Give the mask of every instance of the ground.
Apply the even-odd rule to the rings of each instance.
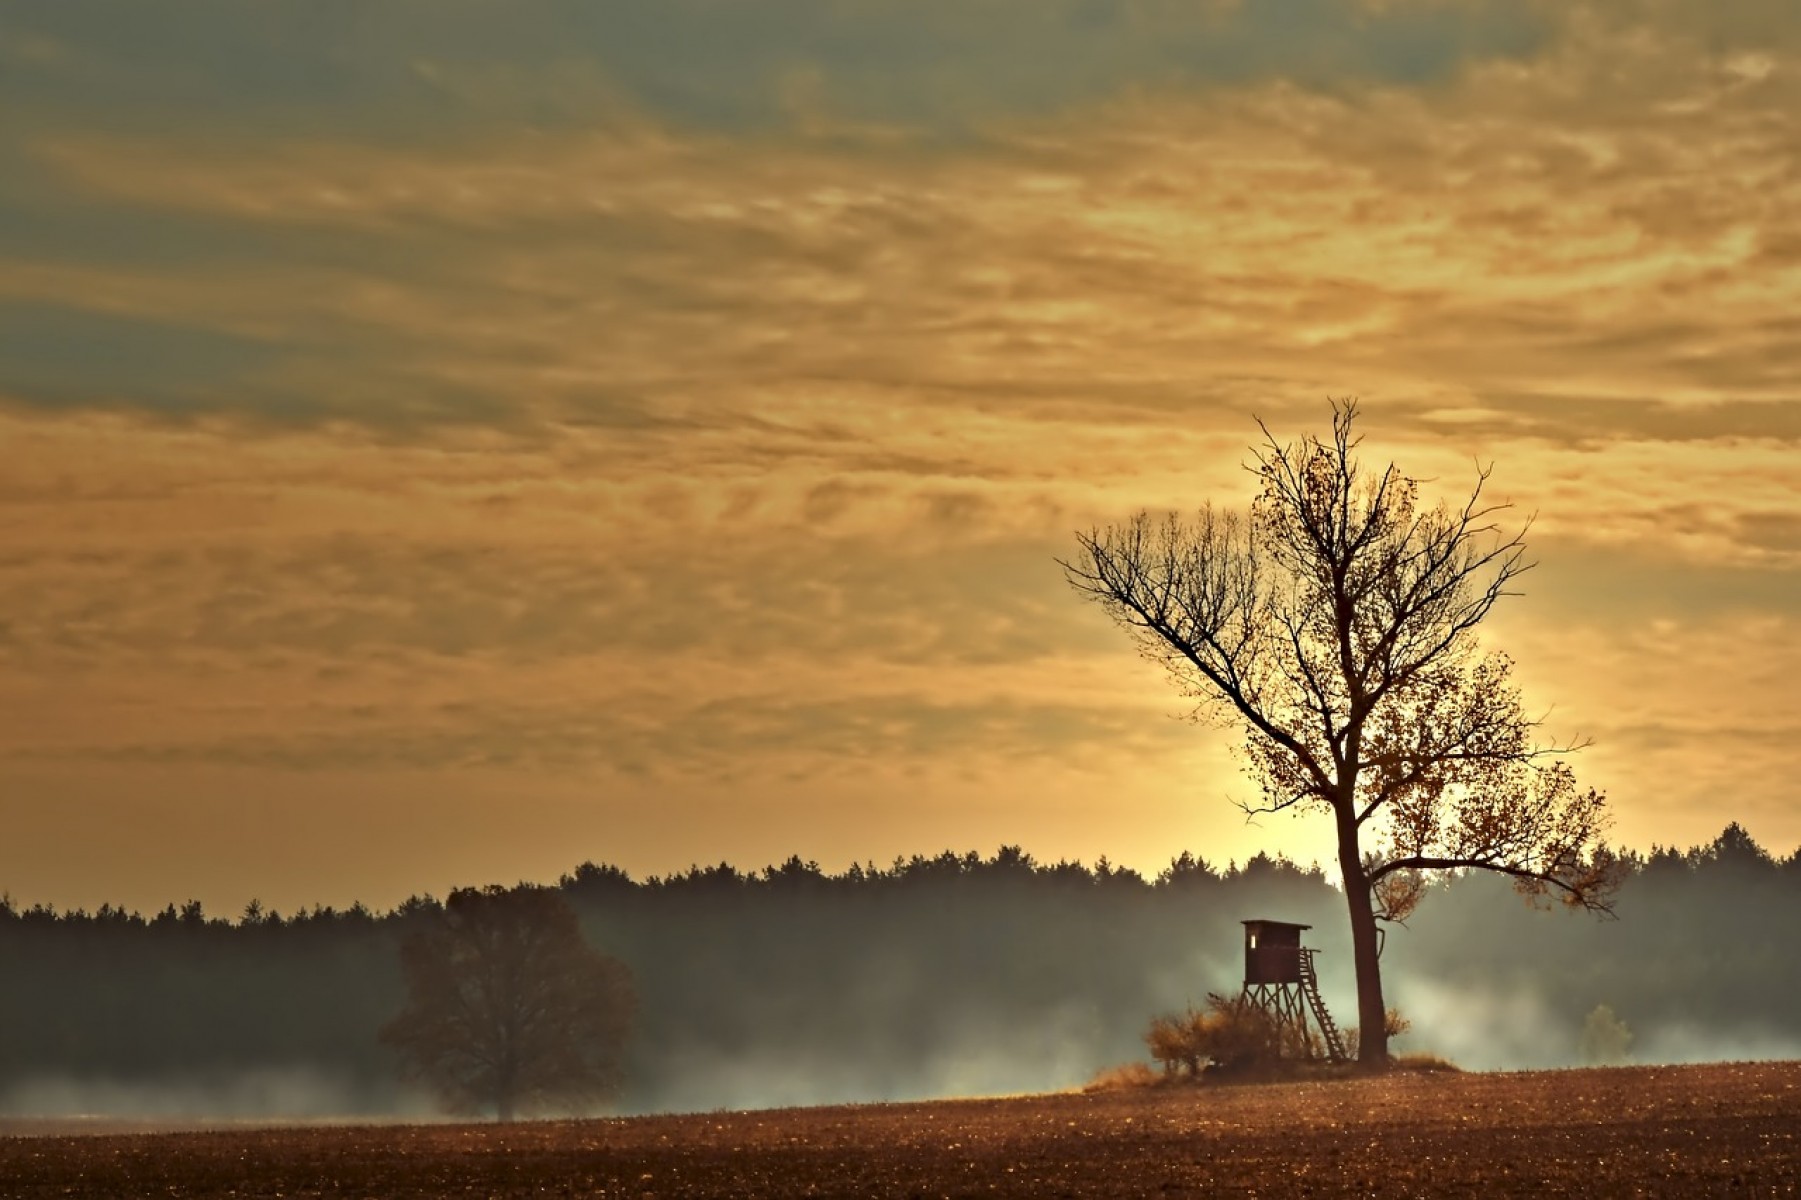
[[[167,1133],[68,1133],[65,1128],[14,1121],[0,1140],[0,1185],[7,1196],[606,1196],[1142,1197],[1147,1196],[1388,1197],[1517,1196],[1763,1197],[1801,1194],[1801,1062],[1496,1074],[1406,1074],[1332,1082],[1169,1088],[963,1101],[498,1125],[353,1126]]]

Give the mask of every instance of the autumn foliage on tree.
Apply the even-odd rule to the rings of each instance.
[[[1333,820],[1353,939],[1363,1064],[1387,1061],[1386,1009],[1380,980],[1378,922],[1404,920],[1422,898],[1426,871],[1473,868],[1506,874],[1530,898],[1555,896],[1574,906],[1605,909],[1620,873],[1600,842],[1607,817],[1603,795],[1579,788],[1565,757],[1576,745],[1543,744],[1511,677],[1509,657],[1479,644],[1475,630],[1530,564],[1524,557],[1524,528],[1509,533],[1497,523],[1507,506],[1485,500],[1486,468],[1463,504],[1425,506],[1414,481],[1392,465],[1370,473],[1357,459],[1356,403],[1335,404],[1332,436],[1282,445],[1267,431],[1251,466],[1261,485],[1248,518],[1206,506],[1192,519],[1147,514],[1079,536],[1081,554],[1063,565],[1068,581],[1131,633],[1143,655],[1165,667],[1199,714],[1242,723],[1247,757],[1263,793],[1251,811],[1312,810]]]
[[[635,1004],[628,970],[623,964],[593,949],[583,939],[575,911],[555,889],[525,886],[512,889],[493,887],[453,891],[440,911],[415,915],[420,926],[402,941],[401,960],[409,998],[403,1012],[381,1030],[381,1040],[398,1051],[405,1075],[431,1086],[454,1112],[494,1111],[502,1121],[528,1111],[581,1109],[615,1095],[620,1081],[620,1054]]]

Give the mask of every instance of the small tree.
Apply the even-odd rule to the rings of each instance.
[[[1618,1018],[1609,1005],[1599,1004],[1590,1012],[1585,1020],[1580,1040],[1580,1051],[1584,1062],[1595,1065],[1613,1065],[1627,1061],[1633,1035],[1628,1026]]]
[[[406,1008],[379,1033],[382,1041],[398,1050],[405,1076],[430,1084],[454,1112],[494,1111],[504,1122],[523,1109],[584,1105],[612,1096],[618,1085],[620,1052],[634,1005],[629,973],[623,964],[591,948],[582,938],[576,914],[559,893],[546,887],[490,888],[453,891],[440,912],[423,912],[412,918],[420,924],[401,944],[401,960],[408,992]]]
[[[1531,899],[1556,894],[1569,904],[1605,910],[1619,874],[1598,843],[1605,826],[1604,797],[1578,788],[1563,756],[1577,746],[1541,744],[1512,682],[1508,657],[1478,647],[1476,628],[1529,564],[1524,558],[1524,531],[1504,532],[1495,521],[1506,506],[1484,500],[1485,468],[1462,505],[1423,507],[1414,481],[1392,466],[1367,474],[1356,457],[1355,402],[1335,404],[1332,437],[1282,445],[1267,430],[1252,467],[1262,486],[1248,519],[1205,506],[1194,521],[1148,514],[1080,536],[1081,555],[1063,565],[1068,581],[1131,633],[1143,656],[1164,666],[1201,714],[1237,719],[1246,729],[1245,751],[1264,798],[1248,811],[1316,810],[1333,820],[1351,928],[1364,1065],[1386,1063],[1388,1032],[1379,965],[1378,920],[1403,921],[1422,898],[1426,871],[1467,868],[1503,872]]]

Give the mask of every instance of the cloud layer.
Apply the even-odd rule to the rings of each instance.
[[[1072,530],[1143,507],[1243,501],[1254,415],[1286,435],[1319,426],[1329,394],[1365,397],[1371,448],[1452,493],[1485,461],[1534,528],[1542,569],[1496,629],[1559,730],[1596,736],[1587,774],[1613,794],[1627,840],[1696,842],[1736,816],[1777,848],[1801,839],[1793,789],[1801,521],[1793,463],[1801,428],[1801,19],[1786,5],[1284,2],[921,5],[481,4],[185,3],[40,6],[0,17],[0,704],[0,804],[123,813],[118,771],[144,769],[163,803],[218,794],[220,775],[291,798],[305,777],[355,782],[363,813],[429,786],[475,812],[505,779],[522,804],[586,791],[611,847],[554,837],[493,860],[493,877],[614,856],[643,871],[800,848],[835,862],[1048,831],[1039,856],[1112,854],[1147,867],[1186,844],[1220,858],[1271,841],[1311,857],[1319,842],[1290,826],[1246,830],[1224,798],[1242,792],[1220,735],[1170,719],[1181,703],[1058,578]],[[18,896],[98,903],[109,881],[68,866],[97,835],[73,816],[37,819],[0,878]],[[222,845],[202,840],[131,876],[136,903],[202,890]],[[375,902],[442,883],[422,851],[395,844],[392,872],[340,882]],[[306,879],[282,876],[267,896],[313,899]]]

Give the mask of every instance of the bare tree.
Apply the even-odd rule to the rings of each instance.
[[[1508,505],[1483,498],[1491,468],[1479,467],[1469,498],[1459,506],[1421,506],[1416,482],[1391,465],[1372,475],[1357,462],[1356,403],[1334,403],[1332,436],[1283,445],[1265,427],[1251,469],[1262,484],[1248,518],[1204,506],[1194,519],[1146,514],[1079,536],[1082,554],[1061,564],[1072,587],[1099,603],[1197,704],[1196,714],[1243,722],[1248,758],[1263,795],[1246,811],[1317,810],[1332,818],[1352,932],[1363,1065],[1387,1062],[1386,1012],[1380,975],[1378,921],[1403,921],[1423,896],[1425,872],[1469,868],[1505,873],[1530,900],[1556,897],[1573,906],[1606,911],[1619,875],[1600,840],[1608,819],[1602,794],[1579,790],[1564,757],[1580,745],[1540,743],[1539,720],[1524,711],[1507,655],[1478,646],[1476,628],[1530,564],[1524,557],[1524,527],[1509,533],[1497,521]]]
[[[417,914],[418,928],[404,940],[400,952],[409,995],[405,1010],[381,1031],[381,1039],[399,1052],[405,1073],[432,1086],[454,1111],[494,1110],[500,1120],[511,1120],[518,1111],[551,1107],[579,1107],[610,1096],[617,1088],[620,1051],[634,1005],[628,970],[621,963],[591,948],[582,938],[576,913],[554,889],[523,886],[510,890],[495,886],[453,891],[440,912]]]

